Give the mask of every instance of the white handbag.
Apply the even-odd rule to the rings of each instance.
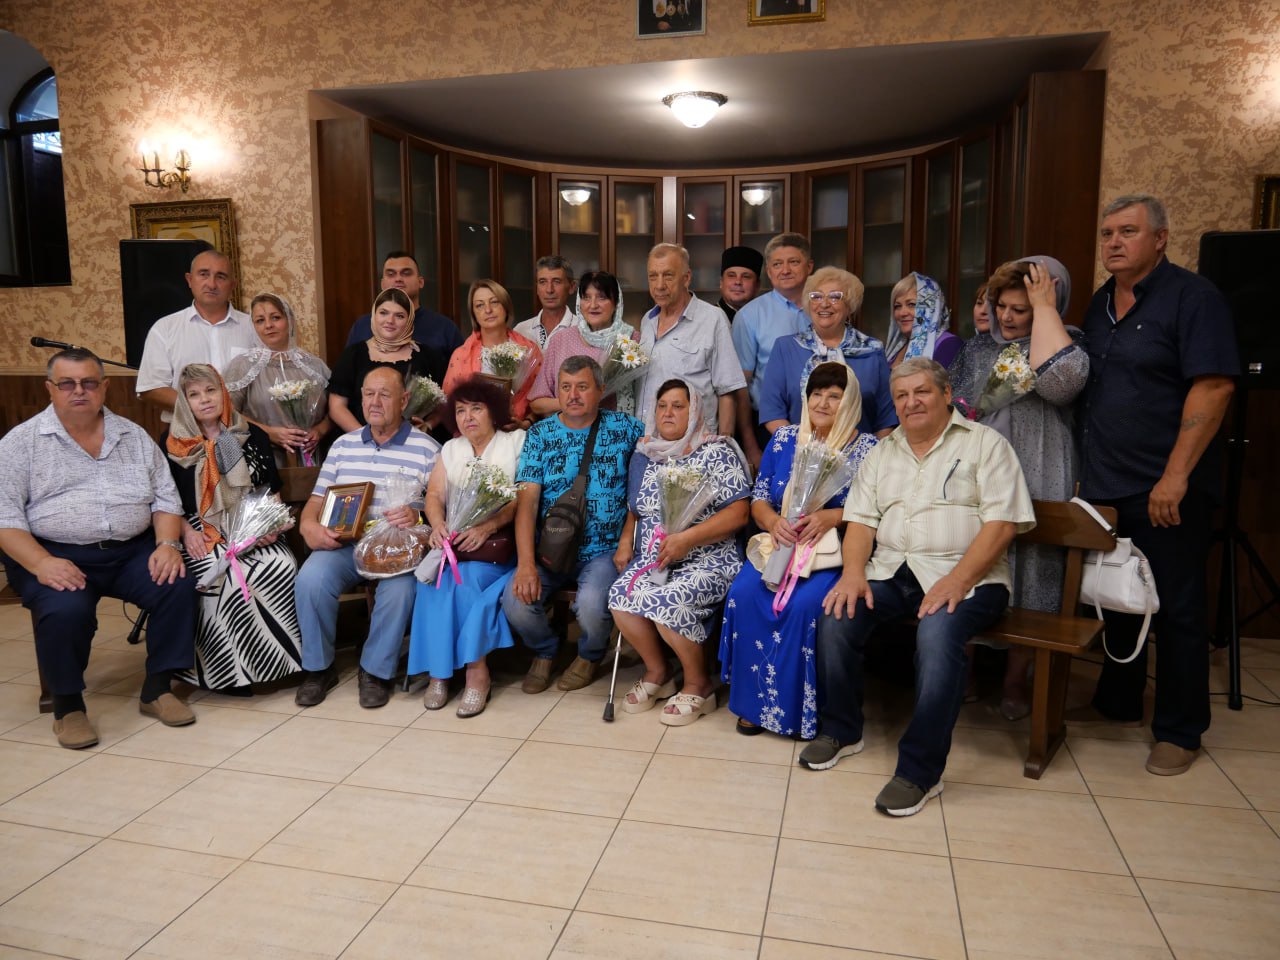
[[[1084,560],[1081,588],[1081,602],[1092,604],[1099,619],[1103,618],[1102,610],[1144,615],[1144,620],[1133,653],[1125,659],[1116,658],[1107,648],[1104,632],[1104,650],[1109,657],[1119,663],[1129,663],[1138,656],[1146,640],[1152,616],[1159,611],[1160,605],[1155,581],[1147,558],[1130,538],[1116,537],[1116,530],[1085,500],[1075,496],[1071,502],[1078,505],[1116,539],[1116,547],[1110,551],[1088,551]]]

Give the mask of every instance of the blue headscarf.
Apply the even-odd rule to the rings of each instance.
[[[938,283],[932,278],[913,271],[916,289],[916,302],[914,320],[904,359],[920,356],[932,359],[938,336],[949,328],[950,312]],[[906,339],[893,316],[891,306],[891,317],[884,352],[890,363],[903,346]]]

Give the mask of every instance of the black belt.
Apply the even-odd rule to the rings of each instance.
[[[105,540],[76,545],[86,548],[104,550],[102,551],[118,549],[126,547],[151,534],[151,530],[149,529],[129,539]]]

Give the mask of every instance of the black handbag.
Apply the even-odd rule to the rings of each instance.
[[[575,565],[585,525],[587,504],[586,493],[591,459],[600,419],[598,414],[587,438],[578,473],[571,487],[557,498],[548,510],[543,522],[536,552],[537,562],[551,573],[567,574]]]

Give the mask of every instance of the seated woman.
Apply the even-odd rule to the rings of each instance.
[[[531,425],[528,395],[538,375],[542,353],[532,341],[510,329],[513,307],[509,292],[495,280],[483,279],[472,283],[468,297],[472,318],[473,332],[450,358],[442,386],[447,395],[461,381],[483,372],[483,350],[511,341],[532,351],[534,359],[524,382],[512,388],[511,417],[515,427],[526,428]],[[507,428],[509,423],[497,424],[498,429]]]
[[[371,312],[372,337],[346,347],[335,363],[329,386],[329,416],[344,433],[356,430],[365,425],[360,393],[361,385],[368,371],[377,366],[391,366],[398,370],[406,382],[414,375],[428,376],[442,386],[446,362],[436,352],[414,341],[414,308],[407,295],[396,287],[381,291],[375,300]]]
[[[752,736],[763,729],[795,738],[812,740],[817,734],[816,673],[814,652],[823,599],[840,574],[839,566],[818,570],[799,580],[786,606],[775,616],[772,607],[776,594],[766,586],[758,569],[751,562],[743,566],[729,592],[720,644],[723,678],[730,683],[729,707],[738,717],[737,732]],[[858,430],[863,396],[854,372],[842,362],[825,362],[814,368],[803,388],[806,402],[799,426],[783,426],[775,432],[765,451],[752,496],[752,516],[758,526],[772,537],[775,548],[818,542],[829,529],[840,527],[847,488],[833,497],[824,508],[791,525],[783,517],[790,500],[792,467],[797,446],[816,440],[845,456],[856,470],[877,441],[872,435]]]
[[[1033,499],[1070,500],[1078,473],[1078,457],[1074,442],[1073,405],[1088,380],[1089,361],[1081,331],[1062,322],[1070,297],[1070,277],[1065,267],[1054,258],[1037,256],[1003,264],[988,281],[988,299],[995,309],[988,337],[977,336],[969,342],[952,372],[954,403],[968,415],[999,431],[1013,445]],[[1010,554],[1012,582],[1010,606],[1049,612],[1059,611],[1065,559],[1062,549],[1015,543]],[[1005,718],[1016,721],[1031,711],[1026,679],[1031,656],[1023,647],[1010,648],[1000,709]],[[1010,391],[988,389],[998,357],[1012,349],[1034,370],[1033,386],[1018,397]]]
[[[618,281],[614,275],[600,271],[587,273],[579,280],[576,310],[572,317],[555,328],[545,345],[541,369],[528,395],[532,411],[538,417],[545,417],[560,411],[560,402],[557,393],[557,378],[561,363],[570,356],[587,355],[602,365],[611,347],[619,336],[637,340],[636,329],[623,321],[623,300]],[[628,384],[616,395],[607,395],[600,405],[606,409],[616,409],[629,415],[635,412],[634,384]]]
[[[681,378],[665,381],[656,393],[655,435],[640,440],[630,461],[628,480],[628,512],[614,561],[621,574],[609,592],[609,606],[619,630],[645,661],[645,673],[623,700],[622,710],[633,713],[650,709],[658,699],[672,697],[659,717],[663,724],[686,725],[717,708],[713,679],[707,672],[703,646],[707,638],[706,625],[727,592],[743,561],[734,535],[747,524],[750,485],[740,453],[734,444],[707,431],[701,414],[699,393]],[[715,489],[710,503],[686,530],[659,536],[661,478],[666,467],[685,469],[710,480]],[[678,696],[675,678],[664,656],[663,642],[675,651],[685,674]],[[648,569],[667,571],[660,584],[648,574]]]
[[[211,365],[193,364],[182,369],[172,424],[161,438],[185,511],[182,541],[188,576],[200,579],[226,551],[226,523],[245,494],[256,487],[281,488],[268,436],[234,410],[220,375]],[[253,600],[246,605],[239,582],[230,572],[200,600],[195,641],[196,663],[193,674],[178,678],[228,695],[251,696],[251,684],[275,681],[300,671],[301,650],[293,587],[297,566],[291,551],[274,537],[264,538],[250,551],[240,555],[239,564]]]
[[[799,424],[804,406],[803,385],[814,368],[825,361],[842,361],[850,367],[861,394],[861,421],[856,425],[861,432],[886,436],[898,423],[889,387],[890,370],[879,341],[862,333],[851,324],[853,316],[861,305],[864,291],[863,283],[851,273],[834,267],[822,267],[809,277],[804,287],[804,301],[812,327],[796,335],[779,337],[775,342],[764,373],[759,406],[760,421],[771,434],[783,426]]]
[[[424,699],[425,709],[440,710],[448,701],[449,681],[457,670],[466,667],[466,684],[456,714],[466,719],[484,711],[491,686],[486,656],[495,649],[512,647],[515,642],[501,605],[501,595],[515,568],[514,536],[511,530],[516,508],[514,500],[489,519],[461,534],[452,544],[454,551],[475,551],[497,532],[506,531],[507,556],[493,561],[458,559],[459,584],[449,571],[439,571],[437,584],[418,583],[412,622],[408,666],[409,675],[428,673],[431,677]],[[507,478],[513,480],[525,437],[525,431],[498,432],[497,425],[510,421],[510,396],[501,386],[475,377],[456,384],[448,396],[445,416],[460,436],[445,443],[430,475],[424,509],[432,529],[431,546],[439,550],[451,529],[446,512],[451,490],[466,481],[471,463],[480,462],[500,468]]]
[[[892,369],[908,357],[920,356],[934,360],[945,367],[950,367],[963,345],[963,340],[946,331],[951,317],[944,295],[935,280],[922,274],[912,272],[898,281],[891,293],[892,311],[885,347],[885,355]]]
[[[226,365],[225,380],[232,405],[250,423],[259,427],[268,435],[274,448],[277,466],[286,466],[286,451],[312,458],[317,445],[332,428],[325,391],[330,378],[330,369],[322,360],[296,346],[296,324],[291,306],[277,294],[263,292],[251,301],[251,319],[262,346],[233,357]],[[272,396],[271,389],[282,383],[300,386],[300,409],[311,422],[301,427],[284,402]],[[314,410],[305,410],[310,402],[314,402]]]

